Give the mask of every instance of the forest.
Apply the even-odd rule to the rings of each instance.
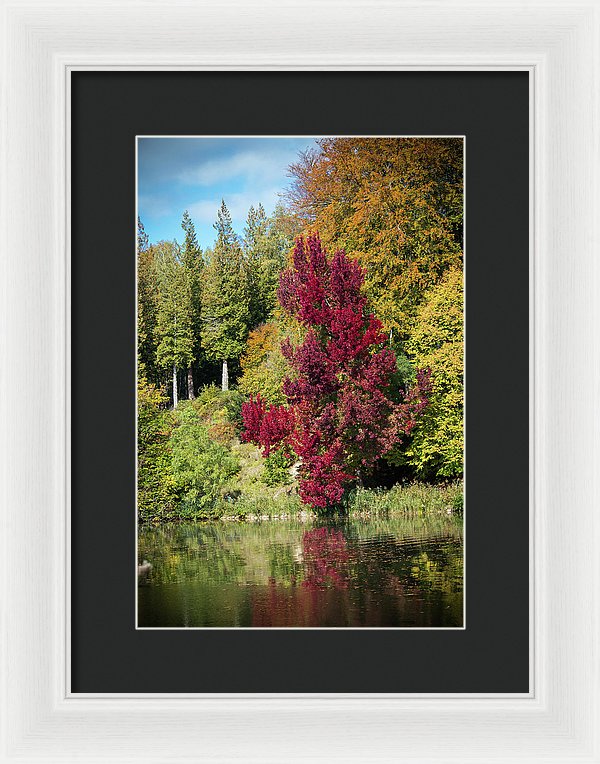
[[[300,154],[288,171],[289,182],[272,214],[267,214],[259,199],[249,210],[243,231],[235,230],[225,198],[215,212],[214,245],[201,249],[191,213],[183,210],[180,240],[151,242],[138,217],[137,256],[137,412],[138,517],[141,523],[343,515],[359,516],[404,509],[454,512],[462,510],[464,446],[463,419],[463,141],[455,138],[326,138]]]

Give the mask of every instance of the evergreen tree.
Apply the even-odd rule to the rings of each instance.
[[[218,236],[211,258],[206,268],[202,301],[202,343],[208,359],[222,362],[222,390],[228,390],[228,361],[238,359],[242,354],[248,334],[250,322],[250,289],[247,270],[240,245],[234,231],[230,214],[223,200],[214,226]]]
[[[193,356],[187,368],[187,379],[188,397],[191,401],[195,398],[192,365],[193,361],[199,362],[201,354],[201,300],[203,264],[202,253],[198,243],[194,224],[187,210],[184,210],[181,226],[185,233],[184,243],[182,249],[182,263],[188,277],[190,292],[190,318],[193,337]]]
[[[252,327],[257,326],[270,319],[277,302],[276,297],[279,275],[286,265],[286,254],[293,243],[291,239],[278,229],[273,218],[268,218],[261,203],[257,208],[250,206],[244,232],[244,249],[248,270],[252,297],[250,307]]]
[[[201,250],[198,244],[197,237],[194,224],[187,210],[185,210],[182,217],[181,227],[183,228],[185,235],[182,251],[182,262],[186,269],[191,270],[196,266],[201,259]]]
[[[138,215],[137,222],[137,246],[138,254],[147,250],[149,246],[149,239],[142,222]]]
[[[137,316],[138,328],[138,376],[158,384],[160,376],[156,364],[156,327],[158,303],[158,291],[154,263],[154,248],[148,245],[148,238],[141,221],[138,217],[137,257],[138,261]]]
[[[156,361],[159,366],[166,369],[172,369],[173,389],[173,404],[176,409],[178,402],[177,375],[178,369],[187,369],[193,357],[193,347],[194,343],[190,313],[191,296],[188,275],[179,258],[176,245],[163,247],[159,267],[160,294],[157,321],[157,334],[158,344],[156,354]]]

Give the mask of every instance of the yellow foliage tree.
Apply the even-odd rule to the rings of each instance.
[[[457,477],[463,474],[464,441],[463,392],[464,346],[463,317],[463,278],[462,269],[454,268],[447,272],[440,283],[429,289],[419,309],[406,346],[417,367],[429,367],[432,371],[433,389],[429,405],[415,429],[410,443],[405,451],[404,457],[422,477]]]
[[[238,389],[247,395],[260,395],[268,404],[282,404],[286,400],[282,390],[283,379],[290,374],[288,363],[281,353],[280,346],[284,336],[276,323],[264,323],[252,331],[249,335],[244,355],[241,360],[242,375],[238,383]]]
[[[463,163],[462,138],[333,138],[320,140],[318,149],[307,152],[290,169],[294,181],[288,195],[291,207],[302,220],[305,230],[318,230],[322,240],[331,251],[342,247],[349,256],[357,258],[366,268],[365,289],[373,311],[383,322],[386,329],[391,330],[401,339],[406,337],[408,325],[427,288],[438,282],[449,268],[460,266],[462,259]]]

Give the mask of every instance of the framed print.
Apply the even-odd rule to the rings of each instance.
[[[2,761],[396,761],[600,761],[598,742],[598,374],[598,74],[597,2],[414,6],[320,4],[314,15],[306,4],[187,5],[55,3],[3,4],[2,252],[5,265],[3,443]],[[452,389],[454,421],[432,384],[442,348],[445,370],[463,365],[465,388]],[[447,425],[440,442],[419,438],[427,410]],[[463,398],[465,446],[460,465],[450,461],[463,419],[456,412]],[[386,484],[380,461],[400,449]]]
[[[527,401],[518,380],[528,375],[528,160],[529,82],[527,73],[279,72],[77,72],[71,77],[73,198],[71,225],[73,309],[73,334],[72,444],[75,461],[72,482],[72,639],[71,688],[73,692],[280,692],[530,692]],[[333,221],[322,211],[298,236],[286,233],[304,215],[278,196],[283,229],[262,213],[272,237],[267,262],[272,262],[270,319],[254,326],[243,296],[257,294],[262,258],[249,250],[248,211],[232,207],[242,187],[257,195],[266,176],[277,194],[302,148],[314,173],[326,161],[329,176],[347,197],[350,162],[356,163],[357,205],[368,191],[366,236],[392,237],[356,247],[355,238],[325,240]],[[430,412],[427,452],[436,456],[432,471],[420,472],[403,459],[418,432],[389,434],[391,422],[425,421]],[[314,101],[320,124],[337,120],[329,138],[310,137],[315,115],[284,110],[270,117],[274,137],[255,137],[269,103]],[[288,332],[290,360],[284,357],[285,337],[274,340],[254,388],[246,352],[269,331]],[[224,137],[234,104],[252,90],[256,106],[245,111],[246,137]],[[267,445],[295,456],[274,487],[265,483]],[[175,236],[188,206],[185,224],[202,257],[187,268]],[[510,567],[500,566],[506,542],[488,529],[500,511],[511,527]],[[325,299],[311,327],[305,313],[291,314],[285,289],[313,308],[320,290]],[[493,464],[511,472],[511,481],[498,487],[477,513],[468,511],[494,480]],[[187,639],[203,654],[227,653],[230,667],[187,660]],[[107,586],[104,569],[87,564],[110,547],[111,574],[130,586]],[[186,369],[174,354],[193,336],[205,344]],[[498,195],[513,224],[492,242],[487,231],[496,225]],[[152,212],[191,190],[201,199],[167,215]],[[195,273],[201,286],[198,329],[193,331],[190,283]],[[419,357],[407,349],[422,320],[429,351]],[[489,374],[498,356],[511,358],[511,377]],[[97,354],[101,346],[111,347],[111,363],[98,375]],[[89,240],[99,208],[112,223]],[[293,419],[284,442],[261,438]],[[467,467],[466,510],[454,504],[463,493],[463,442]],[[510,313],[489,296],[495,291],[512,295]],[[466,438],[462,423],[463,359],[466,363]],[[357,97],[374,100],[369,115],[355,112]],[[176,106],[190,91],[196,96],[183,115]],[[108,472],[113,480],[91,496],[86,484],[103,483]],[[361,344],[357,352],[346,329],[351,320]],[[269,425],[252,432],[254,417],[262,412]],[[397,457],[379,458],[391,438]],[[188,137],[199,123],[212,138]],[[131,252],[139,233],[137,280]],[[154,233],[157,225],[172,225],[173,236]],[[224,343],[230,355],[226,360],[211,354]],[[462,258],[463,238],[478,256]],[[134,436],[137,355],[137,454]],[[347,670],[357,653],[372,657]],[[443,656],[451,644],[455,659],[451,668]],[[328,293],[341,280],[343,300]],[[307,392],[286,398],[292,383]],[[302,287],[313,271],[310,300]],[[131,168],[136,166],[137,145],[137,207]],[[327,660],[334,639],[339,662]],[[425,391],[435,372],[439,390]],[[113,294],[112,310],[105,311],[105,293]],[[361,420],[370,442],[358,441]],[[438,135],[425,135],[424,124],[434,124]],[[215,216],[217,230],[197,215]],[[208,115],[201,105],[210,97],[214,110]],[[503,400],[503,406],[490,410],[489,398]],[[440,193],[452,212],[437,207]],[[174,359],[178,405],[173,403]],[[137,457],[137,529],[134,519]],[[256,661],[243,658],[250,644]],[[374,213],[387,221],[372,226]],[[228,292],[235,287],[234,314]],[[226,367],[229,390],[221,390]]]

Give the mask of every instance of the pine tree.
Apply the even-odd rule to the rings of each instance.
[[[156,365],[156,327],[158,303],[158,291],[156,279],[153,247],[148,245],[148,238],[142,222],[138,217],[137,257],[138,262],[137,297],[138,347],[138,377],[146,379],[154,383],[158,383],[160,375]]]
[[[137,222],[137,246],[138,254],[147,250],[149,246],[149,239],[142,222],[140,217],[138,215]]]
[[[228,361],[238,359],[242,354],[248,334],[250,322],[250,289],[247,270],[240,245],[234,231],[230,214],[223,200],[215,224],[217,238],[212,256],[206,268],[202,301],[202,342],[207,358],[222,362],[222,390],[228,390]]]
[[[279,275],[286,264],[286,254],[292,244],[292,240],[279,230],[274,219],[267,217],[263,205],[259,204],[257,208],[251,206],[248,213],[244,235],[244,251],[248,269],[252,297],[250,306],[251,322],[253,328],[270,319],[276,304],[276,297]]]
[[[183,214],[181,225],[185,233],[185,237],[182,249],[182,264],[187,273],[190,290],[190,317],[193,336],[193,356],[187,368],[187,379],[188,397],[191,401],[195,398],[192,365],[193,361],[199,362],[201,351],[201,300],[203,264],[202,252],[198,244],[194,223],[186,209]]]
[[[178,402],[177,375],[178,369],[187,369],[193,357],[193,337],[190,313],[191,296],[188,275],[180,260],[175,246],[162,248],[159,266],[159,285],[160,293],[157,323],[157,334],[158,344],[156,354],[157,364],[163,368],[172,370],[173,388],[173,404],[176,409]]]

